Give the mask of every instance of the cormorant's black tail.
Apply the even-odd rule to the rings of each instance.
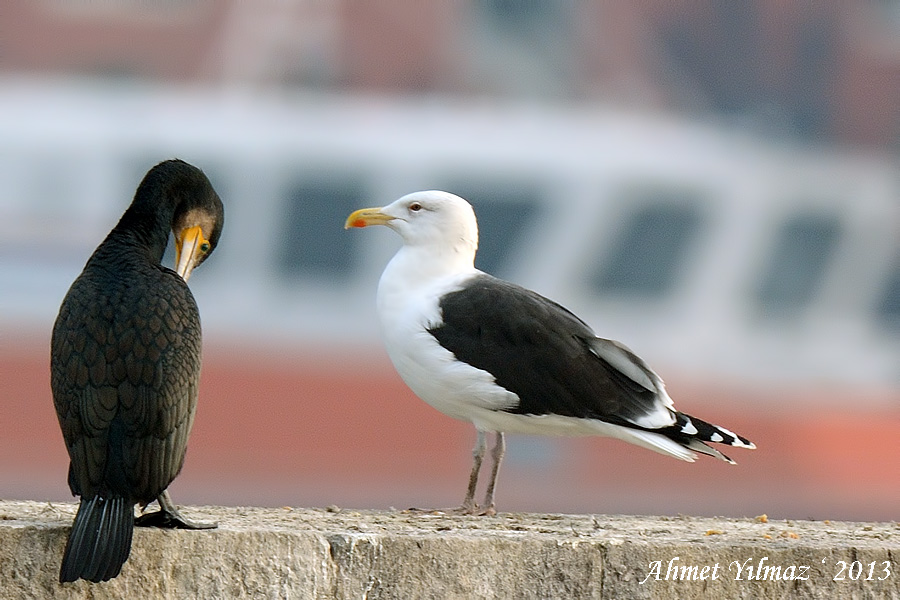
[[[60,583],[71,582],[81,578],[94,582],[106,581],[117,576],[130,553],[134,526],[134,503],[123,497],[104,498],[98,495],[88,499],[82,498],[67,542],[60,571]]]

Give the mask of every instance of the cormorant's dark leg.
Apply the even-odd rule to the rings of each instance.
[[[194,529],[210,529],[218,527],[218,523],[205,523],[192,521],[182,516],[170,499],[168,492],[165,489],[157,498],[161,510],[151,513],[143,514],[134,521],[136,526],[167,528]]]

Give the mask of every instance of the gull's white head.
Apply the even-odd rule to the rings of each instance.
[[[439,254],[450,253],[470,257],[473,262],[478,243],[478,229],[474,212],[470,204],[462,198],[447,192],[431,190],[411,193],[384,207],[357,210],[346,219],[345,228],[385,225],[400,234],[406,246],[427,248]]]

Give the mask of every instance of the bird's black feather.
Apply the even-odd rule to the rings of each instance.
[[[99,495],[81,500],[64,552],[59,579],[60,583],[71,582],[81,578],[97,583],[116,577],[130,552],[134,525],[133,505],[121,496],[109,498]]]
[[[519,396],[519,404],[505,409],[509,412],[528,415],[558,415],[570,417],[598,419],[612,423],[629,425],[642,416],[655,411],[659,400],[657,391],[642,385],[591,350],[591,341],[597,338],[590,327],[564,307],[534,292],[486,274],[478,274],[465,283],[462,289],[448,293],[440,299],[441,322],[429,330],[439,343],[462,361],[492,374],[497,384]]]
[[[72,493],[81,496],[81,504],[67,545],[60,576],[61,581],[72,581],[80,577],[94,582],[116,576],[130,551],[135,503],[148,504],[164,491],[181,469],[196,406],[200,367],[201,337],[199,311],[187,284],[173,271],[159,265],[173,221],[188,208],[201,208],[219,216],[211,241],[218,240],[223,205],[202,171],[181,161],[168,161],[154,167],[143,180],[129,209],[93,254],[63,300],[51,337],[51,385],[54,403],[70,459],[69,483]]]

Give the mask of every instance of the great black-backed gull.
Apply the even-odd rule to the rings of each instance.
[[[645,362],[620,342],[598,337],[588,325],[564,307],[532,291],[486,274],[473,266],[478,242],[477,220],[469,202],[442,190],[411,193],[384,207],[357,210],[346,219],[345,228],[385,225],[402,236],[403,245],[386,267],[377,286],[377,308],[387,353],[403,380],[422,400],[451,417],[471,422],[477,430],[474,461],[464,502],[456,511],[467,514],[495,514],[494,493],[498,471],[505,449],[504,432],[551,435],[594,435],[614,437],[692,463],[700,452],[731,463],[735,462],[704,441],[752,449],[752,442],[726,429],[676,411],[660,377]],[[473,500],[486,445],[486,432],[496,432],[491,474],[481,506]]]

